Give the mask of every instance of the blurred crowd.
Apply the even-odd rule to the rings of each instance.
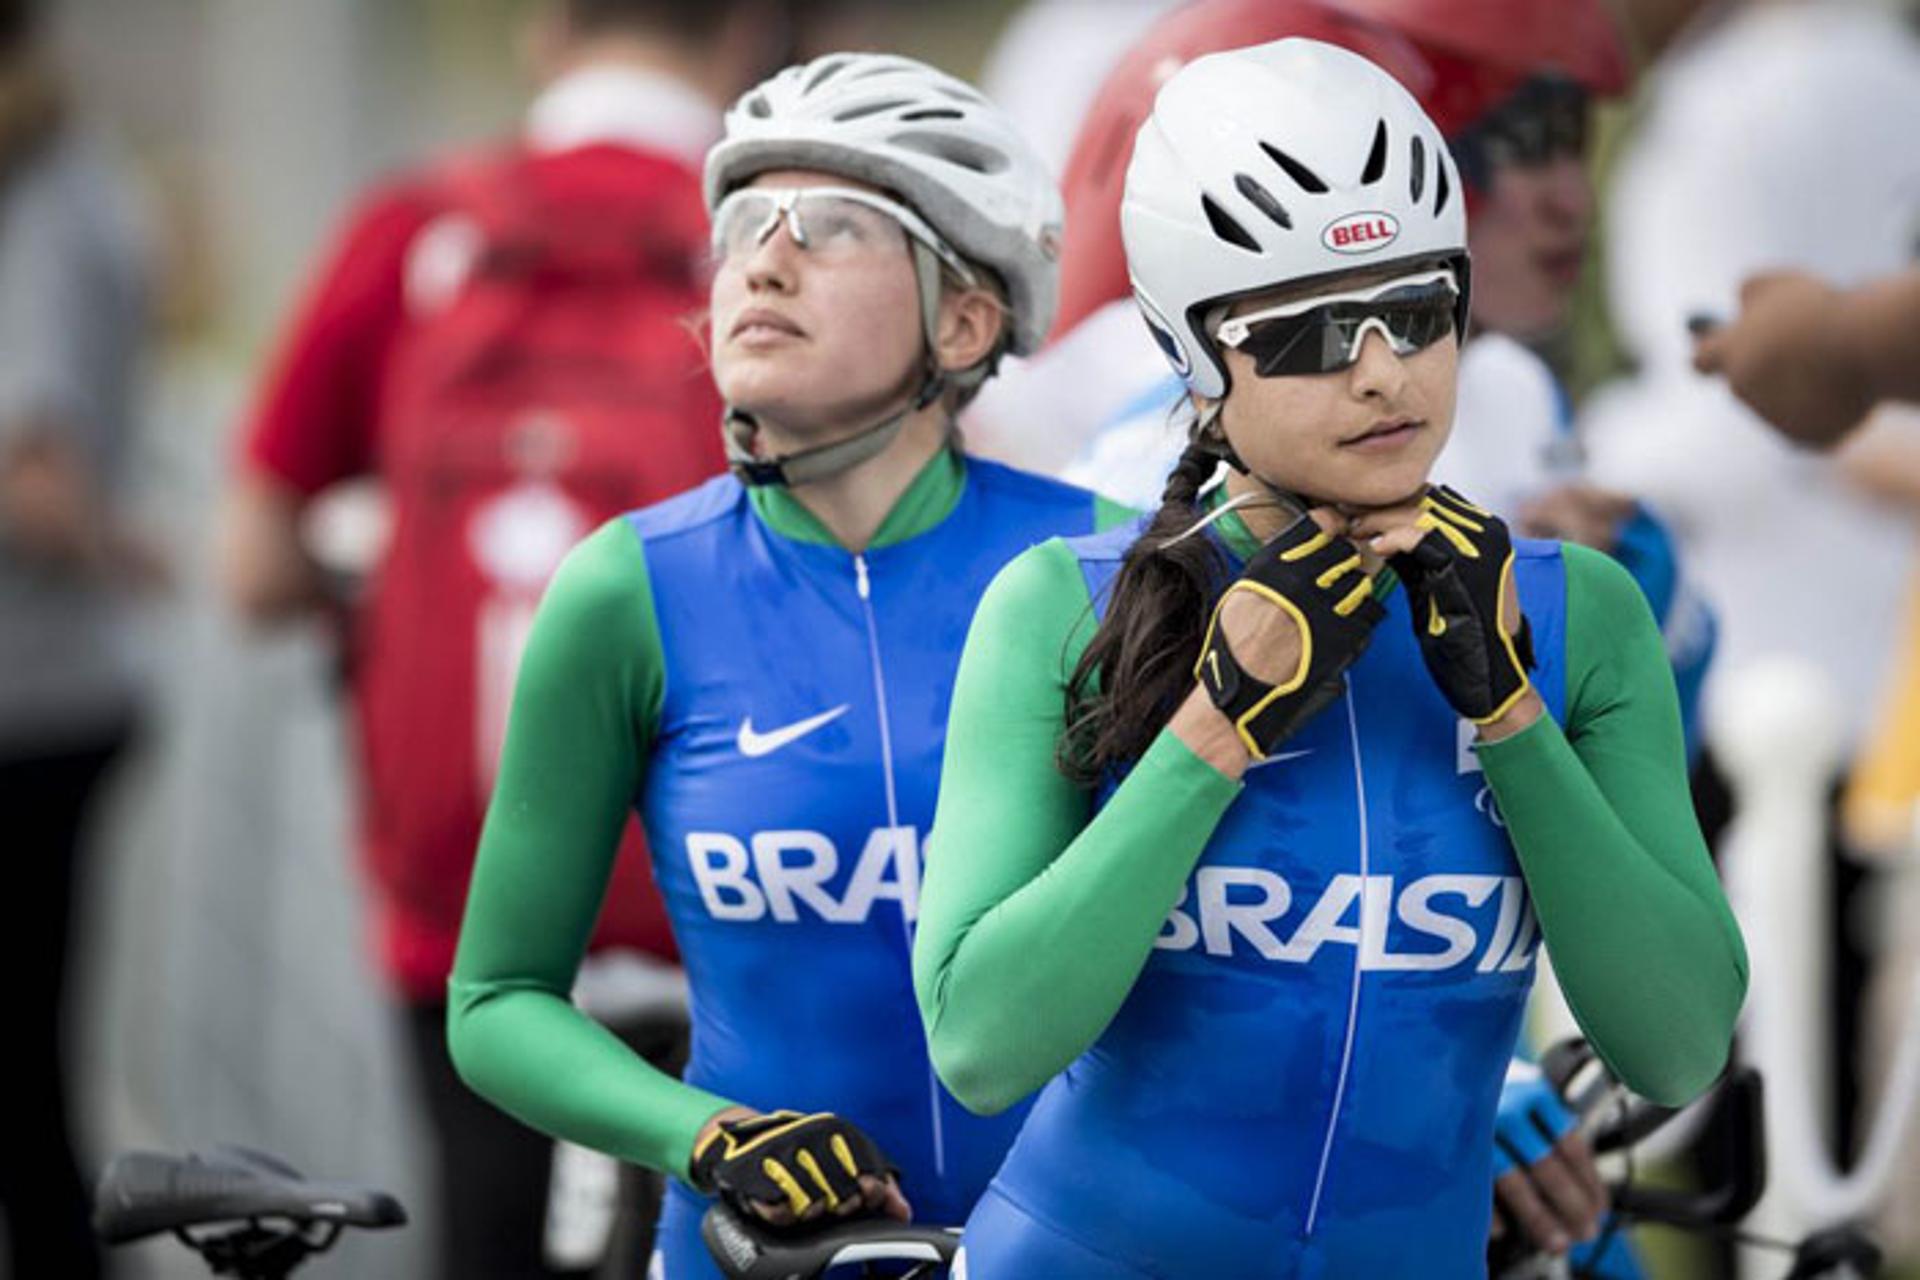
[[[342,1274],[581,1275],[644,1252],[648,1179],[555,1147],[466,1091],[446,1058],[444,990],[517,662],[543,587],[568,549],[608,516],[684,488],[726,466],[714,390],[677,373],[701,354],[685,319],[703,307],[706,236],[698,173],[730,101],[776,68],[834,48],[902,49],[973,81],[1013,114],[1064,183],[1063,312],[1044,351],[1006,367],[961,419],[970,449],[1151,507],[1182,444],[1168,414],[1180,393],[1131,302],[1116,218],[1127,145],[1160,82],[1199,53],[1352,23],[1391,33],[1364,50],[1397,73],[1395,38],[1423,49],[1417,86],[1468,180],[1475,336],[1462,363],[1460,429],[1440,472],[1532,533],[1591,544],[1627,563],[1656,607],[1689,717],[1697,803],[1710,837],[1732,818],[1737,789],[1713,743],[1716,701],[1753,664],[1791,657],[1819,682],[1845,729],[1831,788],[1832,1142],[1854,1152],[1875,1116],[1873,1089],[1920,937],[1893,909],[1920,802],[1920,599],[1912,564],[1920,485],[1920,13],[1899,0],[1534,0],[1476,25],[1423,0],[1065,0],[919,6],[872,0],[532,0],[484,5],[271,3],[0,0],[0,804],[18,884],[0,953],[13,990],[13,1110],[0,1151],[1,1276],[103,1275],[86,1219],[90,1182],[112,1149],[244,1138],[332,1174],[399,1180],[424,1225],[406,1254],[342,1251]],[[580,998],[653,1061],[671,1068],[685,1045],[675,950],[632,829]],[[195,124],[174,80],[193,76],[177,43],[153,39],[141,74],[115,78],[161,7],[202,35],[194,57],[347,66],[394,34],[410,60],[320,95],[208,69],[198,111],[312,118]],[[526,324],[539,298],[576,278],[600,282],[595,312]],[[1918,1178],[1886,1214],[1887,1240],[1920,1258]],[[128,1255],[125,1274],[188,1274],[161,1252]],[[257,141],[184,165],[181,156],[252,127]]]

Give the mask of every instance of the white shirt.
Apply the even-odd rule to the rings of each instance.
[[[1567,410],[1557,381],[1548,365],[1530,349],[1504,335],[1487,333],[1471,338],[1460,356],[1455,420],[1451,434],[1434,467],[1433,479],[1454,487],[1488,509],[1511,517],[1523,503],[1557,484],[1578,478],[1577,452],[1566,426]]]
[[[706,153],[723,136],[722,112],[700,91],[668,75],[625,66],[587,65],[558,78],[534,101],[527,114],[524,134],[530,146],[539,151],[562,151],[596,144],[615,143],[672,155],[697,171],[703,166]]]
[[[1104,429],[1173,375],[1130,297],[1106,304],[1048,347],[1026,359],[1006,358],[997,376],[986,383],[961,420],[970,452],[1030,470],[1059,475]]]

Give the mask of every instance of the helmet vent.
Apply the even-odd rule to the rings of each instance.
[[[1361,185],[1369,185],[1378,181],[1384,174],[1386,165],[1388,140],[1386,122],[1383,118],[1378,122],[1370,153],[1361,177]]]
[[[1235,188],[1272,221],[1284,230],[1292,230],[1293,224],[1287,211],[1273,195],[1249,175],[1242,173],[1235,176]]]
[[[901,114],[902,122],[917,122],[929,120],[954,119],[965,119],[965,113],[957,108],[925,108]]]
[[[803,88],[803,92],[810,92],[819,88],[825,81],[833,76],[846,65],[846,59],[835,58],[822,61],[808,78]]]
[[[766,97],[762,94],[756,94],[746,102],[745,109],[750,116],[759,119],[766,119],[772,117],[772,109]]]
[[[1422,139],[1416,135],[1411,140],[1411,156],[1410,201],[1416,204],[1421,200],[1424,189],[1426,173],[1425,166],[1425,147]]]
[[[1240,248],[1252,252],[1260,252],[1260,245],[1240,224],[1214,202],[1211,197],[1203,194],[1201,198],[1203,210],[1214,232],[1219,238]]]
[[[1310,169],[1277,148],[1263,141],[1258,146],[1280,167],[1296,185],[1309,194],[1325,194],[1328,189],[1326,184]]]
[[[865,118],[912,105],[911,100],[903,99],[885,99],[878,101],[868,101],[855,104],[834,114],[833,118],[836,123],[844,123]]]
[[[1434,211],[1437,217],[1447,204],[1450,192],[1449,180],[1445,163],[1437,164],[1437,192]]]
[[[946,133],[911,130],[891,135],[888,140],[892,145],[936,158],[975,173],[989,175],[1001,172],[1009,167],[1010,161],[1006,154],[967,138]]]

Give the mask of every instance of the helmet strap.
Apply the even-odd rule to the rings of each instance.
[[[772,457],[761,457],[754,448],[760,426],[749,414],[729,406],[722,416],[722,433],[730,469],[741,482],[750,486],[780,485],[789,487],[825,479],[845,472],[882,453],[900,433],[908,418],[936,402],[952,386],[969,387],[984,379],[990,371],[991,361],[952,374],[941,369],[934,354],[942,283],[940,260],[932,250],[909,237],[918,289],[923,335],[924,371],[918,388],[905,406],[851,435],[833,442]]]
[[[1283,505],[1289,505],[1303,514],[1312,504],[1305,496],[1287,487],[1275,483],[1250,469],[1240,457],[1226,434],[1223,420],[1224,400],[1213,400],[1201,412],[1193,428],[1193,441],[1263,488]]]
[[[1223,420],[1224,400],[1213,400],[1201,412],[1193,427],[1193,441],[1242,474],[1252,477],[1252,473],[1241,459],[1225,433]]]

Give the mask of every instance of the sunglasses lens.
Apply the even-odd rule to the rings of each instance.
[[[715,212],[712,245],[721,263],[753,254],[774,228],[775,220],[783,217],[794,241],[819,258],[841,258],[874,251],[896,251],[905,246],[906,234],[902,224],[881,209],[829,193],[745,190],[728,197]]]
[[[1337,344],[1338,338],[1330,326],[1311,323],[1307,316],[1297,321],[1292,319],[1261,322],[1252,327],[1240,349],[1254,360],[1256,373],[1262,377],[1296,376],[1324,371],[1329,354],[1326,348],[1330,343]]]
[[[1405,343],[1405,354],[1424,349],[1439,340],[1453,329],[1454,299],[1450,290],[1439,290],[1432,296],[1404,301],[1383,310],[1382,318],[1397,348]]]
[[[712,228],[712,245],[716,257],[725,260],[752,251],[759,236],[775,213],[775,204],[772,198],[758,191],[744,190],[728,196],[715,212]]]

